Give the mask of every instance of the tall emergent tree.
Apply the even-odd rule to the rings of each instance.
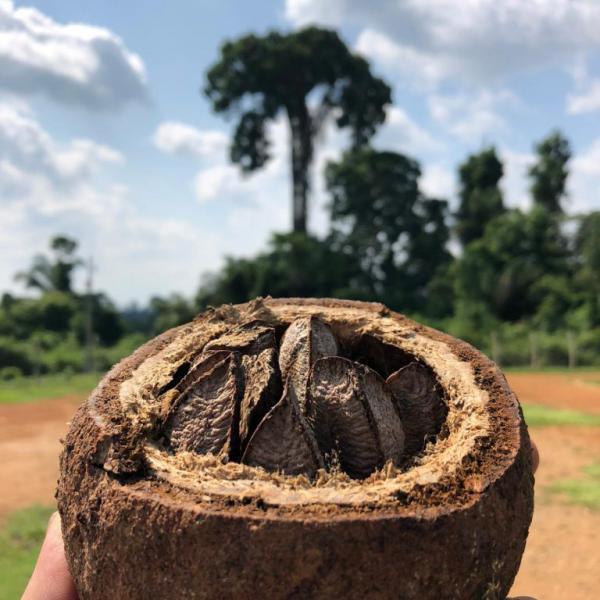
[[[314,141],[328,116],[332,114],[338,127],[350,129],[354,146],[359,146],[367,142],[385,118],[385,108],[391,101],[391,90],[385,82],[373,75],[366,60],[352,53],[334,31],[311,27],[287,34],[271,32],[264,36],[248,35],[222,45],[220,59],[207,71],[205,91],[215,111],[239,116],[230,151],[231,160],[239,164],[243,172],[250,172],[262,167],[271,157],[265,126],[283,112],[287,118],[290,126],[293,214],[293,228],[295,232],[306,232],[309,171],[313,157]]]
[[[531,192],[534,203],[546,209],[552,213],[563,213],[562,201],[566,195],[566,183],[568,176],[568,163],[571,157],[571,151],[569,141],[558,131],[554,131],[534,147],[538,158],[528,172],[531,179]]]
[[[459,166],[459,173],[460,189],[459,194],[460,202],[456,217],[456,230],[458,236],[464,247],[473,240],[481,238],[487,223],[504,212],[505,208],[503,202],[502,193],[499,187],[499,182],[503,175],[503,166],[497,155],[494,147],[489,147],[476,154],[471,155]]]
[[[415,160],[395,152],[382,152],[366,147],[346,152],[340,161],[329,163],[326,169],[326,183],[331,196],[331,218],[332,228],[331,241],[333,249],[348,257],[350,263],[356,265],[355,275],[349,280],[345,295],[366,299],[378,299],[397,309],[408,311],[423,310],[427,286],[438,270],[452,260],[447,248],[449,233],[446,223],[447,205],[446,201],[426,198],[419,190],[420,167]]]

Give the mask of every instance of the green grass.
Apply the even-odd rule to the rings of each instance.
[[[21,596],[35,564],[39,550],[44,537],[49,518],[55,507],[32,506],[15,512],[10,515],[0,531],[0,600],[18,600]]]
[[[96,385],[100,378],[99,374],[78,374],[70,376],[62,375],[49,375],[38,378],[30,377],[25,377],[10,381],[0,383],[0,404],[15,403],[20,403],[45,399],[50,399],[68,395],[87,395]]]
[[[584,469],[585,478],[563,480],[556,482],[549,486],[549,491],[554,494],[559,494],[565,497],[570,503],[585,506],[594,510],[600,510],[600,461],[590,465]]]
[[[502,366],[501,368],[503,372],[509,373],[526,373],[530,374],[541,373],[559,373],[576,375],[581,373],[582,374],[595,373],[600,372],[600,366],[579,366],[574,368],[570,368],[566,366],[542,366],[533,368],[529,366]]]
[[[554,426],[600,426],[600,415],[596,415],[572,410],[551,408],[545,406],[530,404],[523,404],[522,407],[527,425],[531,427]]]

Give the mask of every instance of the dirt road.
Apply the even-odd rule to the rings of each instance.
[[[547,406],[555,408],[565,408],[595,414],[600,414],[600,372],[578,372],[572,374],[566,373],[509,373],[508,378],[510,385],[522,402]]]
[[[536,479],[536,495],[534,517],[520,571],[513,587],[512,595],[529,595],[542,600],[590,600],[597,597],[600,590],[600,571],[599,567],[600,543],[600,511],[594,511],[585,507],[569,505],[561,498],[548,494],[546,486],[557,480],[576,477],[582,467],[600,459],[600,428],[551,427],[534,429],[530,432],[540,451],[541,460]]]
[[[68,397],[63,399],[42,401],[28,404],[0,405],[0,480],[2,484],[2,492],[0,496],[0,523],[8,512],[37,503],[47,505],[52,503],[58,472],[58,457],[61,446],[59,440],[67,432],[68,422],[82,398]]]
[[[600,429],[579,427],[549,427],[533,429],[531,433],[540,450],[541,462],[536,481],[536,510],[523,562],[512,593],[533,596],[541,600],[588,600],[597,596],[600,589],[600,570],[597,563],[600,550],[600,512],[567,504],[561,498],[548,494],[545,488],[555,480],[577,477],[581,468],[600,459]],[[73,397],[19,405],[0,405],[0,479],[3,491],[0,495],[0,521],[12,510],[38,503],[46,505],[52,503],[58,468],[57,457],[60,450],[59,438],[63,437],[69,420],[82,398]],[[600,380],[600,373],[571,376],[560,374],[531,374],[519,373],[509,375],[509,380],[521,401],[600,414],[600,386],[586,382]]]

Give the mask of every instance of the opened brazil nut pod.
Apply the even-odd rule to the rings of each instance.
[[[533,510],[533,482],[530,442],[519,404],[496,365],[468,344],[410,320],[378,304],[333,300],[267,298],[205,311],[191,323],[169,331],[150,341],[111,370],[74,417],[65,441],[57,495],[68,563],[81,599],[204,598],[312,598],[505,599],[519,566]]]

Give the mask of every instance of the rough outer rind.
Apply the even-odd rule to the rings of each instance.
[[[383,505],[337,506],[270,505],[208,499],[147,474],[141,436],[118,400],[120,386],[141,363],[195,325],[191,324],[159,336],[115,367],[75,415],[61,457],[61,473],[57,494],[68,561],[81,599],[202,598],[367,598],[444,599],[505,598],[520,563],[533,508],[533,481],[528,433],[516,400],[494,364],[465,343],[413,323],[415,331],[448,344],[454,354],[472,363],[478,384],[490,395],[488,411],[493,433],[477,442],[478,452],[465,464],[461,491],[422,487]],[[317,300],[264,301],[268,304],[359,306],[372,313],[407,321],[379,305]],[[492,477],[482,470],[489,454],[503,458]]]

